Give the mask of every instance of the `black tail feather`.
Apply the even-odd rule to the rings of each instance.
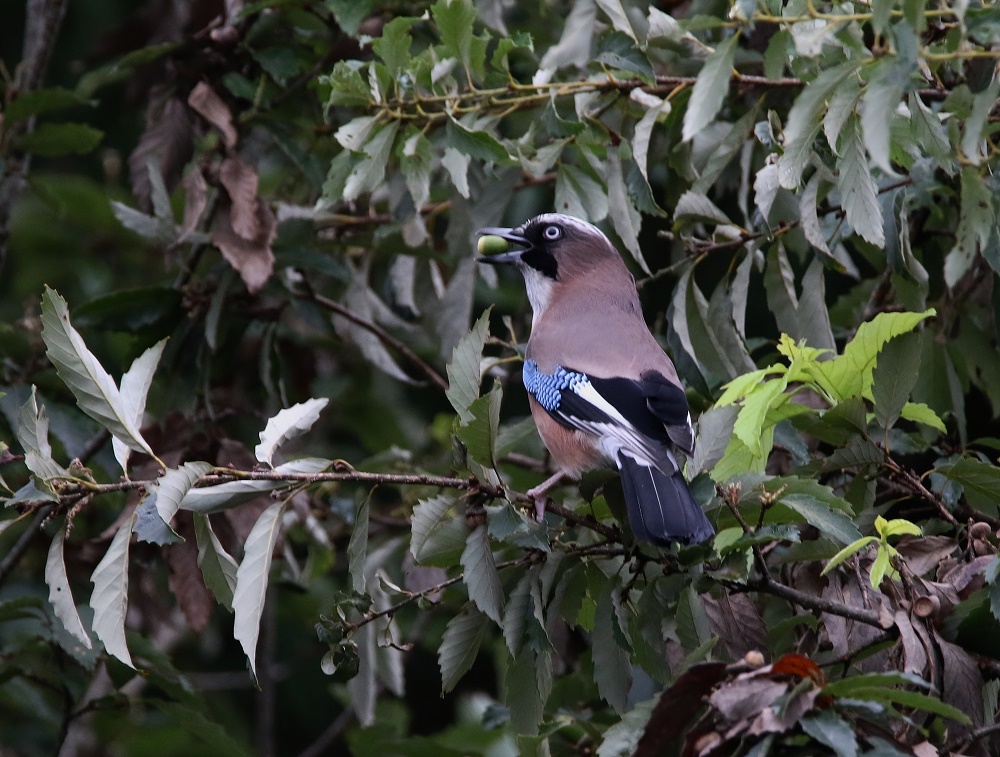
[[[624,495],[627,506],[630,525],[636,538],[662,547],[674,541],[686,544],[702,543],[710,539],[715,532],[704,513],[693,497],[680,471],[668,476],[656,468],[645,465],[626,455],[620,454],[619,461]]]

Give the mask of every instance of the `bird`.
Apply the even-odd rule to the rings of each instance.
[[[478,251],[495,253],[476,257],[481,264],[514,266],[522,274],[533,317],[521,375],[540,437],[560,470],[530,492],[539,521],[544,514],[548,490],[565,477],[574,478],[593,468],[612,465],[620,471],[630,528],[637,539],[658,546],[707,542],[716,532],[692,495],[678,463],[677,451],[693,454],[695,437],[686,395],[675,368],[644,322],[634,278],[608,237],[593,224],[565,214],[544,213],[515,228],[480,228]]]

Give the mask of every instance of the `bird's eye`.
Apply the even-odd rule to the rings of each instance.
[[[542,235],[548,240],[553,241],[559,239],[562,235],[562,231],[560,227],[554,225],[550,225],[545,228]]]

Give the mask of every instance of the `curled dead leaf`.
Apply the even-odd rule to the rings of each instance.
[[[258,177],[255,170],[238,158],[232,157],[224,160],[219,169],[219,180],[231,199],[230,223],[233,231],[247,241],[255,240],[261,231],[257,210]]]
[[[168,191],[172,190],[180,179],[183,168],[193,152],[193,123],[189,108],[180,98],[166,97],[158,86],[150,92],[145,118],[145,128],[136,147],[129,156],[129,168],[132,191],[142,211],[149,212],[152,207],[152,186],[148,167],[150,161],[158,167]]]
[[[188,105],[198,113],[221,133],[226,148],[230,150],[234,148],[238,140],[238,136],[232,120],[232,116],[230,110],[214,90],[206,82],[199,82],[192,90],[188,98]]]
[[[221,203],[215,218],[215,227],[212,234],[212,241],[219,249],[227,261],[238,273],[249,291],[254,294],[264,286],[273,272],[275,258],[271,247],[276,237],[277,223],[267,204],[258,197],[256,205],[260,234],[252,240],[245,239],[233,230],[230,219],[231,205],[227,202]]]

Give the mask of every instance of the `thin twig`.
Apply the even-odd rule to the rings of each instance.
[[[878,613],[874,611],[852,606],[800,591],[774,580],[770,575],[763,575],[756,578],[752,578],[742,585],[747,590],[767,593],[787,600],[804,608],[835,615],[867,624],[879,628],[883,627],[879,621]]]
[[[443,390],[447,391],[449,387],[448,381],[440,375],[437,370],[432,367],[403,342],[390,334],[378,325],[362,317],[340,304],[320,294],[313,292],[310,288],[303,296],[373,334],[386,345],[395,350],[413,364],[433,383]]]

